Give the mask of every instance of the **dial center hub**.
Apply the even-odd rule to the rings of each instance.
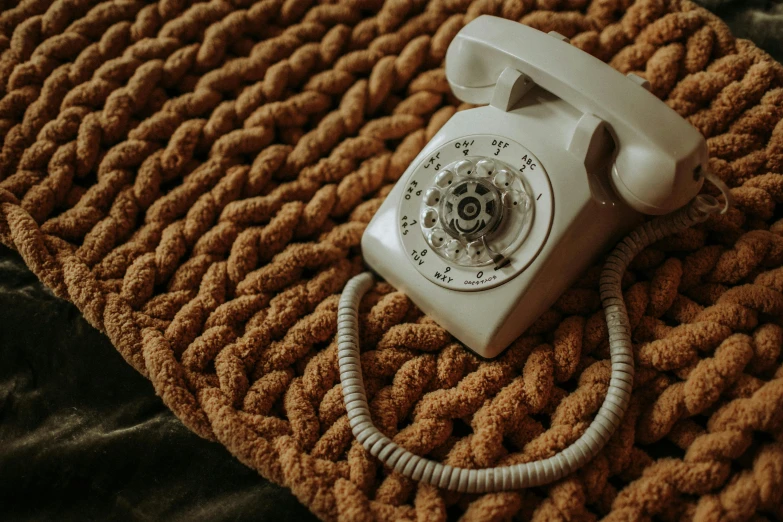
[[[441,201],[440,221],[444,229],[453,237],[470,241],[492,233],[497,227],[502,217],[502,202],[500,193],[489,181],[481,179],[463,181],[449,187],[446,191]]]

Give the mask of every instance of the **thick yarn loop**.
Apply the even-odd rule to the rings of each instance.
[[[324,3],[301,0],[23,0],[0,16],[0,241],[18,251],[32,271],[57,295],[71,301],[137,371],[148,377],[166,405],[193,431],[228,448],[240,461],[289,489],[323,520],[505,519],[568,520],[734,519],[781,518],[783,401],[783,220],[783,67],[749,42],[735,39],[723,22],[686,0],[342,0]],[[590,464],[546,487],[465,495],[416,482],[381,464],[353,438],[339,382],[337,340],[339,291],[363,269],[359,246],[365,226],[395,182],[438,129],[462,106],[451,96],[442,66],[448,44],[461,27],[480,14],[498,15],[569,37],[572,44],[651,83],[653,91],[708,138],[711,171],[730,188],[735,204],[731,211],[643,248],[621,279],[635,363],[634,389],[624,419]],[[496,361],[479,361],[387,283],[374,283],[359,306],[360,359],[371,419],[386,438],[418,456],[466,470],[523,464],[551,457],[579,439],[599,411],[611,382],[609,334],[601,304],[599,264],[589,270]]]

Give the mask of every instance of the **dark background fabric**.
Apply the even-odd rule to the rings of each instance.
[[[287,490],[270,483],[234,459],[221,445],[200,439],[181,424],[155,394],[150,383],[126,364],[105,336],[93,329],[81,316],[76,307],[53,296],[26,268],[19,255],[0,245],[0,519],[5,520],[206,520],[214,521],[275,520],[315,520],[314,516]],[[723,18],[738,37],[749,38],[783,61],[783,1],[706,0],[701,3]]]
[[[223,446],[201,439],[182,425],[155,394],[151,384],[124,361],[105,336],[90,326],[73,305],[53,296],[25,266],[19,255],[0,245],[0,520],[188,520],[233,521],[256,520],[317,520],[287,489],[273,485],[232,457]]]
[[[779,61],[783,61],[783,0],[696,0],[700,4],[709,9],[727,23],[735,36],[752,40],[755,44],[768,52]]]

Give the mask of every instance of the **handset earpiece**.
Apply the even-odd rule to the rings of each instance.
[[[446,76],[457,98],[470,103],[482,104],[490,102],[498,78],[505,68],[516,69],[542,88],[567,102],[581,112],[594,115],[607,123],[615,139],[618,151],[611,172],[611,182],[617,194],[632,208],[645,214],[658,215],[669,213],[685,205],[699,192],[704,179],[701,173],[707,166],[708,155],[705,140],[697,130],[659,99],[641,85],[594,57],[560,39],[512,21],[485,15],[470,22],[457,34],[446,54]]]

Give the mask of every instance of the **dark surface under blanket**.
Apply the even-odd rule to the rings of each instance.
[[[52,296],[25,267],[18,255],[0,246],[0,520],[14,520],[306,520],[315,519],[288,490],[273,485],[229,455],[223,446],[205,441],[188,431],[158,399],[150,383],[126,364],[107,339],[87,324],[74,306]],[[713,0],[702,2],[729,23],[736,36],[749,38],[781,60],[783,56],[783,2]]]
[[[270,483],[232,457],[223,446],[199,438],[180,423],[155,394],[151,384],[124,361],[105,336],[90,326],[72,304],[53,296],[26,267],[18,255],[0,245],[0,520],[236,520],[317,520],[288,490]]]

